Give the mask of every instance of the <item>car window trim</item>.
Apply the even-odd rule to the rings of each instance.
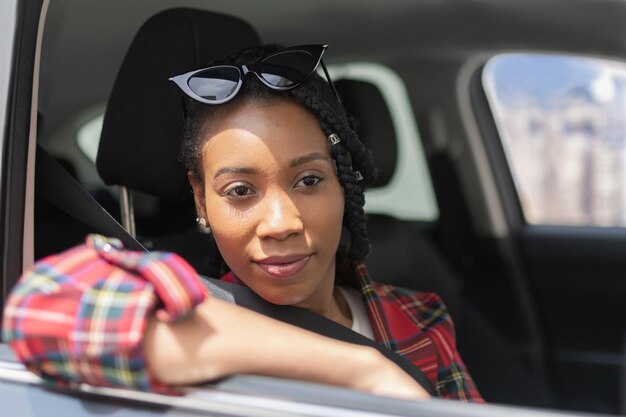
[[[26,190],[27,169],[29,164],[29,139],[34,140],[37,115],[36,100],[33,107],[33,94],[38,92],[33,87],[34,81],[37,50],[37,43],[42,21],[41,13],[48,0],[26,0],[19,2],[15,1],[15,23],[12,66],[7,104],[6,133],[2,149],[2,171],[1,186],[2,192],[0,226],[2,233],[0,245],[2,252],[0,260],[0,268],[2,279],[2,286],[0,290],[0,308],[2,308],[5,299],[23,270],[24,241],[24,222],[27,215]],[[29,220],[32,224],[32,211]],[[34,158],[31,166],[34,168]]]

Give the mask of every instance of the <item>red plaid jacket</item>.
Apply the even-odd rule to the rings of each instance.
[[[148,315],[156,308],[162,309],[160,317],[175,320],[185,315],[208,294],[195,272],[182,258],[170,253],[142,253],[122,250],[120,241],[90,235],[86,244],[43,259],[23,275],[8,299],[4,311],[3,338],[27,367],[47,379],[63,384],[74,382],[102,386],[113,386],[169,393],[173,391],[154,380],[148,373],[141,342]],[[360,263],[355,270],[364,298],[376,340],[410,360],[430,379],[441,397],[480,402],[481,398],[455,347],[453,325],[441,299],[432,293],[420,293],[371,282],[364,266]]]

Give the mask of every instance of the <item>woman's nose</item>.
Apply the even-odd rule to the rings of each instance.
[[[300,234],[303,230],[303,224],[300,211],[297,206],[288,193],[281,191],[277,191],[266,194],[259,223],[257,227],[257,234],[259,238],[271,238],[279,240],[283,240],[295,234]]]

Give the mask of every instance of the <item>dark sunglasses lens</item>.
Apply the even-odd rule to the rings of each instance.
[[[321,52],[317,53],[308,50],[300,49],[281,52],[266,58],[260,64],[260,75],[271,85],[278,87],[289,87],[301,83],[315,70],[320,58]]]
[[[235,67],[230,67],[224,66],[210,68],[199,72],[193,75],[188,81],[188,86],[195,94],[204,99],[210,101],[220,101],[229,97],[235,92],[240,80],[240,71]]]

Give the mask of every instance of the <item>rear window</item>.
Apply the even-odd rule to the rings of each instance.
[[[483,85],[506,153],[525,218],[531,224],[622,227],[626,226],[626,63],[588,57],[540,54],[504,54],[492,58],[485,67],[483,74]]]

